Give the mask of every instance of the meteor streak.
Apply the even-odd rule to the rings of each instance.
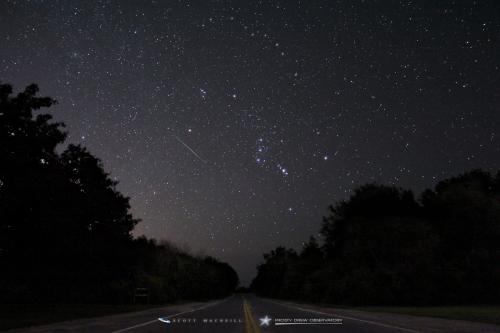
[[[204,163],[207,163],[207,161],[200,157],[201,156],[194,151],[194,150],[178,137],[176,135],[175,137],[177,140],[179,142],[185,147],[196,157],[201,161]]]

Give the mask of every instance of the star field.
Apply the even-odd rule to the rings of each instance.
[[[50,110],[56,119],[66,123],[69,134],[68,142],[81,143],[102,160],[107,171],[120,182],[118,190],[131,197],[132,211],[141,221],[134,234],[167,239],[230,262],[239,272],[243,283],[249,283],[261,254],[277,245],[298,246],[312,234],[316,234],[327,205],[346,197],[358,185],[373,181],[421,190],[446,177],[475,168],[495,171],[500,163],[500,4],[496,1],[275,1],[3,1],[0,6],[0,80],[20,89],[32,82],[39,84],[42,94],[56,98],[60,103]]]

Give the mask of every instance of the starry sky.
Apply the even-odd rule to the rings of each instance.
[[[131,198],[132,213],[142,220],[134,234],[170,240],[197,253],[213,255],[235,266],[244,285],[252,278],[262,253],[280,245],[299,248],[302,242],[318,232],[327,205],[348,197],[354,187],[372,181],[412,188],[418,192],[444,178],[478,167],[494,172],[500,167],[500,1],[275,1],[101,1],[32,1],[1,1],[0,6],[0,81],[13,84],[16,92],[33,81],[40,86],[42,95],[55,97],[60,104],[50,109],[56,120],[66,122],[69,142],[82,144],[103,161],[106,170],[119,182],[118,189]]]

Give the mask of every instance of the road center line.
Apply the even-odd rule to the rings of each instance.
[[[214,306],[228,300],[229,299],[233,297],[233,296],[224,299],[216,302],[210,303],[201,307],[194,309],[174,314],[169,316],[164,316],[167,318],[172,318],[183,314],[190,313],[208,308],[209,307]],[[111,332],[114,333],[118,333],[128,331],[137,328],[141,327],[146,326],[159,321],[158,319],[155,319],[150,321],[142,323],[122,329],[114,331]]]
[[[398,326],[386,324],[369,320],[360,319],[348,316],[340,315],[318,311],[310,309],[306,309],[286,304],[269,300],[267,298],[262,300],[272,303],[301,311],[314,313],[326,315],[332,317],[339,317],[345,319],[366,323],[383,327],[397,329],[403,331],[414,333],[422,333],[418,331]]]
[[[245,333],[252,333],[252,329],[249,317],[248,318],[247,303],[246,299],[243,299],[243,307],[244,317],[245,329]]]
[[[249,333],[261,333],[259,326],[258,326],[253,317],[250,305],[250,303],[244,298],[243,304],[244,310],[245,320],[245,324],[246,332]]]

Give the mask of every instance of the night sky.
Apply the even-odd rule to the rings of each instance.
[[[189,247],[195,253],[208,254],[229,262],[237,269],[244,284],[249,282],[263,253],[279,245],[297,247],[312,234],[317,234],[328,204],[347,197],[356,186],[372,181],[412,188],[418,192],[444,178],[479,167],[492,172],[500,169],[500,1],[94,1],[38,1],[1,1],[0,6],[0,81],[13,84],[16,92],[33,81],[41,86],[41,94],[55,97],[60,103],[49,110],[57,120],[67,123],[68,142],[81,143],[102,160],[105,168],[119,183],[118,189],[131,198],[133,216],[143,219],[134,232]]]

